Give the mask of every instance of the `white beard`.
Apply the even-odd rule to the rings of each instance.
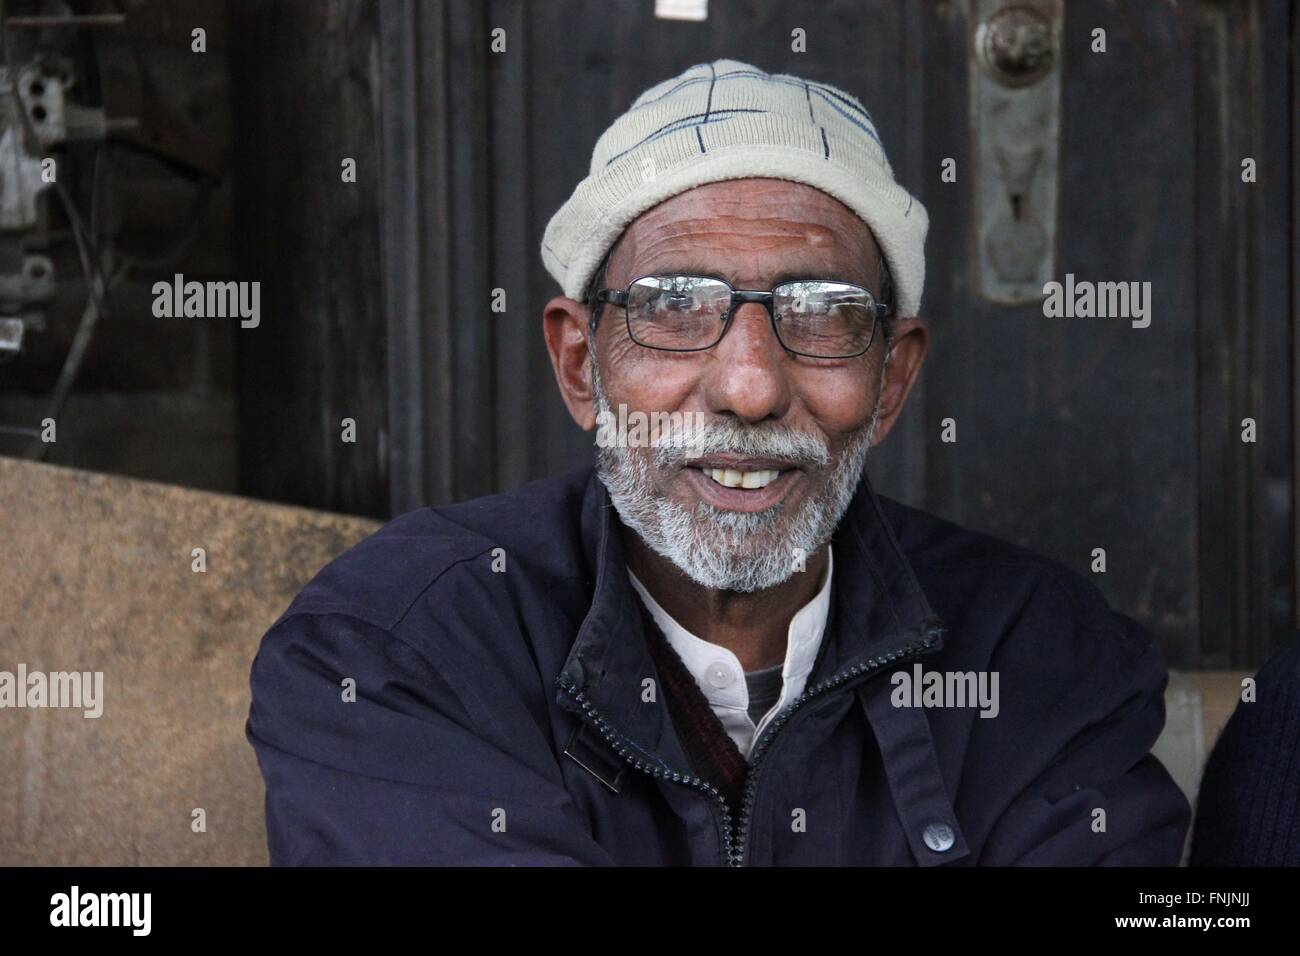
[[[835,462],[822,438],[784,426],[771,424],[748,426],[727,418],[658,442],[639,454],[623,446],[597,447],[597,470],[623,523],[638,534],[647,545],[704,588],[754,593],[788,581],[807,559],[828,542],[851,502],[871,447],[879,411],[878,402],[868,425],[855,434]],[[789,514],[784,503],[753,513],[722,510],[702,501],[692,511],[657,493],[654,475],[677,469],[685,459],[718,453],[777,458],[819,468],[832,467],[828,494],[809,498]],[[597,412],[611,412],[593,358],[594,385]]]

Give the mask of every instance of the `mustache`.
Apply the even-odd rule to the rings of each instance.
[[[729,454],[741,457],[775,459],[796,467],[828,467],[832,461],[830,449],[824,440],[815,434],[775,423],[751,425],[734,420],[725,419],[691,427],[675,428],[660,436],[651,448],[654,465],[663,468],[683,467],[690,460],[714,454]]]

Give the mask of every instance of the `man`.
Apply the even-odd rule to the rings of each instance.
[[[919,319],[927,213],[894,179],[870,117],[856,99],[834,88],[724,60],[698,66],[645,92],[597,141],[589,175],[547,226],[541,255],[564,291],[543,312],[545,338],[563,398],[578,425],[597,432],[597,466],[505,494],[403,516],[320,572],[266,636],[254,667],[249,733],[266,779],[269,846],[273,863],[620,864],[1176,864],[1190,815],[1184,798],[1149,750],[1163,724],[1164,665],[1152,642],[1081,579],[1054,563],[876,496],[863,473],[867,453],[891,431],[925,358],[929,333]]]

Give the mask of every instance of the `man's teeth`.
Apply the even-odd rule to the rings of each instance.
[[[729,488],[759,489],[766,486],[776,479],[781,473],[777,470],[766,470],[744,471],[732,469],[702,468],[702,472],[716,482]]]

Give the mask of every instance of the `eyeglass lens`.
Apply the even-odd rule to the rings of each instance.
[[[801,280],[780,284],[772,290],[775,324],[782,346],[793,352],[820,357],[849,357],[866,351],[872,339],[876,319],[875,300],[869,291],[855,285],[831,280]],[[726,283],[716,278],[678,275],[638,278],[628,289],[627,313],[628,327],[633,340],[646,347],[682,351],[706,349],[717,343],[724,332],[726,315],[731,306],[732,288]]]

